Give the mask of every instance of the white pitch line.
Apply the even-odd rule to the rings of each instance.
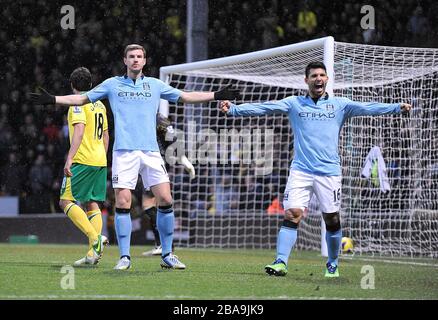
[[[406,261],[392,260],[380,259],[376,258],[376,259],[351,257],[343,257],[340,259],[351,260],[356,260],[370,262],[380,262],[396,264],[408,265],[423,266],[433,267],[438,268],[438,264],[429,263],[415,262]]]

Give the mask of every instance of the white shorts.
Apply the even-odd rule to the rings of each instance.
[[[339,211],[341,200],[341,176],[319,176],[295,170],[291,170],[288,179],[284,194],[283,205],[285,210],[293,208],[307,208],[314,193],[319,201],[319,207],[323,213],[331,213]]]
[[[139,174],[141,175],[144,187],[146,189],[159,184],[167,182],[170,182],[164,162],[159,152],[144,151],[138,150],[131,151],[113,151],[112,174],[112,182],[113,188],[118,188],[135,190]]]

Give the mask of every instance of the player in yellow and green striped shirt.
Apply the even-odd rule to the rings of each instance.
[[[70,147],[64,168],[64,177],[61,188],[60,206],[73,222],[89,239],[89,250],[85,257],[75,262],[74,265],[92,265],[97,264],[102,254],[104,246],[108,243],[107,237],[101,235],[102,227],[102,220],[100,208],[98,202],[105,201],[106,197],[107,162],[106,155],[109,143],[108,126],[105,107],[102,102],[98,101],[80,106],[70,106],[68,113],[68,119]],[[78,94],[91,89],[91,73],[87,68],[81,67],[74,70],[70,77],[71,86],[74,93]],[[81,208],[77,202],[85,206],[86,212]]]

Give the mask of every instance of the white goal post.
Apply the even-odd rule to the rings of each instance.
[[[344,235],[352,238],[355,244],[355,252],[377,255],[438,257],[438,49],[386,47],[335,42],[331,36],[281,47],[216,59],[165,67],[160,68],[160,78],[174,87],[189,91],[215,91],[230,84],[241,91],[242,97],[237,103],[278,100],[290,95],[305,94],[307,89],[304,79],[305,66],[312,61],[325,61],[330,80],[327,89],[330,94],[347,97],[357,101],[410,102],[414,108],[409,116],[391,115],[376,117],[357,117],[346,122],[339,138],[343,180],[341,216]],[[227,117],[219,113],[216,102],[193,105],[170,105],[163,101],[159,111],[170,117],[179,133],[179,140],[185,147],[184,151],[196,169],[197,177],[191,182],[181,166],[170,166],[169,172],[172,185],[177,222],[176,245],[198,247],[263,248],[275,248],[277,235],[283,217],[276,204],[281,203],[289,167],[293,154],[291,130],[286,116],[280,115],[244,118]],[[312,199],[307,215],[300,225],[297,248],[320,250],[326,256],[325,242],[321,236],[322,221],[317,201]],[[362,177],[362,169],[368,152],[376,145],[382,151],[391,190],[387,192],[381,191],[375,180]],[[165,159],[172,164],[175,160],[171,149]]]

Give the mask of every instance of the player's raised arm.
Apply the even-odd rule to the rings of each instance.
[[[349,99],[345,99],[346,102],[345,107],[347,117],[362,116],[369,116],[389,114],[407,113],[411,110],[412,106],[406,103],[396,103],[388,104],[390,103],[367,102],[359,102],[353,101]]]
[[[215,100],[237,100],[240,96],[239,90],[235,89],[231,89],[231,85],[230,85],[220,90],[215,92],[182,92],[180,97],[180,101],[184,103],[197,103],[210,101]]]
[[[56,104],[69,106],[73,105],[80,106],[90,102],[87,95],[78,95],[78,94],[62,96],[56,96],[52,95],[42,88],[40,88],[41,93],[30,93],[29,95],[34,104],[41,105],[47,105]]]
[[[56,104],[65,105],[69,106],[72,105],[83,105],[90,102],[90,101],[87,95],[68,95],[66,96],[55,96],[56,102]]]
[[[225,101],[220,101],[219,108],[222,112],[232,116],[260,116],[268,114],[275,114],[288,113],[289,109],[292,105],[292,100],[289,98],[277,101],[271,101],[260,103],[248,103],[236,105],[227,100]]]

